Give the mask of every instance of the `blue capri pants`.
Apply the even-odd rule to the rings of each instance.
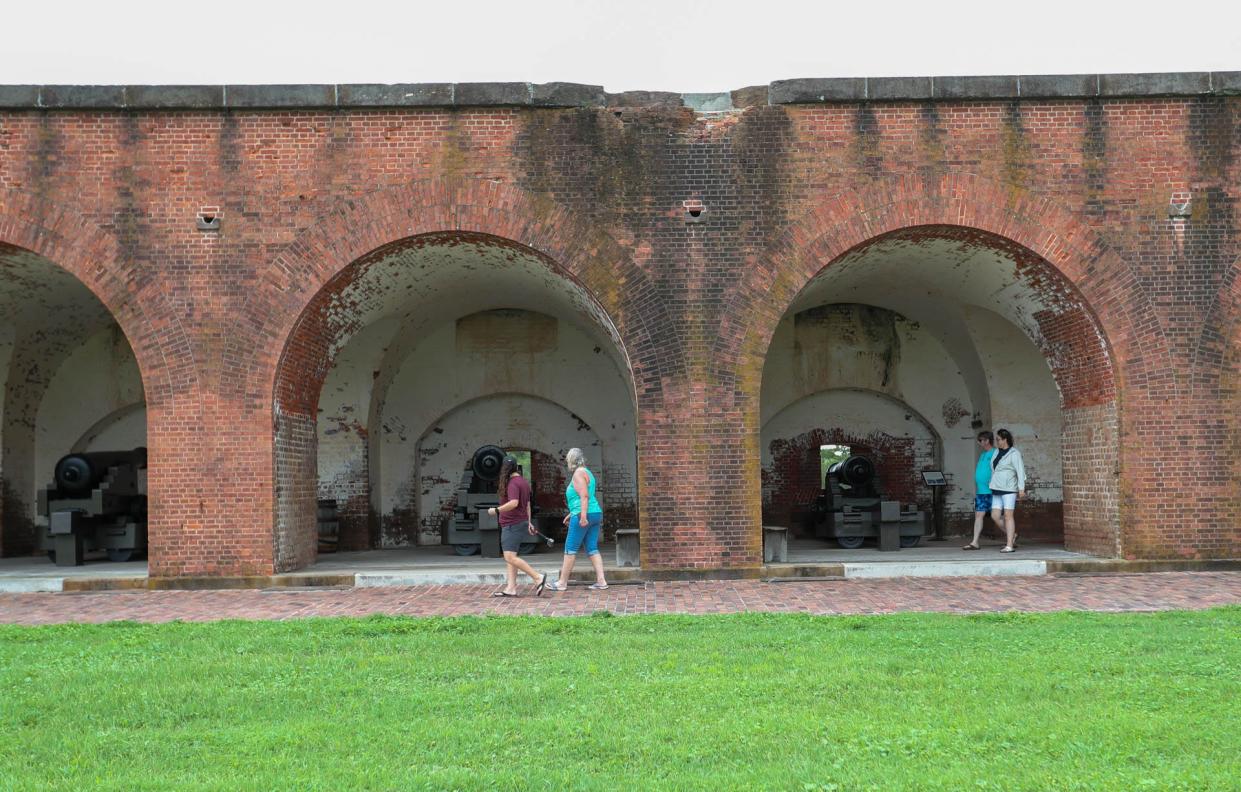
[[[575,555],[584,544],[588,555],[599,555],[598,543],[602,525],[603,513],[587,513],[588,526],[584,527],[580,526],[580,515],[575,513],[570,515],[567,537],[564,550],[566,555]]]

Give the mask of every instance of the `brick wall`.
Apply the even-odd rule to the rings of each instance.
[[[352,263],[399,240],[448,231],[490,235],[537,256],[549,273],[579,287],[612,325],[630,367],[637,406],[638,488],[644,564],[669,567],[747,567],[760,562],[759,407],[763,360],[777,323],[809,280],[869,240],[926,226],[953,227],[1001,240],[1080,307],[1033,319],[1060,350],[1066,438],[1084,436],[1088,424],[1114,426],[1118,474],[1113,486],[1082,446],[1064,449],[1066,542],[1143,558],[1238,554],[1237,443],[1218,440],[1236,429],[1236,213],[1239,98],[1185,95],[1048,99],[948,99],[765,105],[716,116],[616,97],[612,106],[568,109],[518,107],[274,110],[0,110],[0,242],[63,267],[99,298],[131,341],[147,393],[151,460],[151,574],[232,574],[290,568],[311,558],[296,548],[313,525],[313,510],[277,508],[278,492],[312,504],[315,405],[326,356],[295,323],[312,322],[335,277]],[[1206,468],[1211,508],[1193,523],[1167,491],[1195,492]],[[1173,426],[1178,452],[1152,467],[1149,450],[1166,441]],[[1073,374],[1075,367],[1109,375],[1112,391]],[[1089,519],[1074,489],[1109,505]],[[219,231],[200,230],[194,221],[205,209],[221,219]]]

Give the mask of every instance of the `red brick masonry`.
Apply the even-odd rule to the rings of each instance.
[[[537,599],[526,585],[517,599],[492,599],[493,586],[431,586],[329,590],[107,592],[72,594],[0,594],[0,622],[30,625],[70,622],[104,622],[121,619],[149,622],[237,619],[284,619],[337,616],[362,616],[376,613],[421,616],[481,615],[486,614],[587,615],[602,609],[618,614],[686,613],[699,614],[751,611],[827,614],[872,614],[908,611],[963,613],[1018,611],[1043,612],[1063,610],[1136,611],[1207,608],[1241,603],[1241,572],[1178,572],[1096,576],[917,578],[766,583],[757,581],[665,582],[615,586],[599,593],[578,585],[563,593],[549,592]]]
[[[1036,317],[1059,350],[1049,360],[1068,411],[1115,404],[1116,442],[1091,446],[1092,426],[1072,424],[1065,440],[1076,449],[1066,465],[1066,535],[1076,548],[1134,558],[1229,558],[1241,556],[1241,239],[1237,202],[1241,160],[1241,80],[1237,73],[791,82],[734,92],[735,113],[696,113],[675,95],[607,94],[587,86],[64,87],[0,86],[0,250],[30,251],[75,275],[113,313],[134,349],[145,386],[151,468],[150,573],[158,576],[272,574],[314,560],[313,415],[332,340],[315,312],[363,269],[369,253],[419,238],[481,237],[532,252],[610,318],[622,342],[636,396],[643,566],[653,568],[747,568],[760,564],[759,397],[764,356],[776,326],[802,288],[832,263],[886,235],[969,237],[1016,257],[1026,281],[1073,306],[1057,318]],[[395,594],[259,594],[145,595],[136,601],[307,602],[338,596],[352,603]],[[29,552],[29,538],[0,534],[0,552]],[[767,590],[755,584],[721,584],[730,598]],[[218,231],[195,225],[206,209],[222,221]],[[639,597],[623,589],[608,601]]]

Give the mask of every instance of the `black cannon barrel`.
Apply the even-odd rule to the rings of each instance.
[[[474,453],[471,464],[472,471],[478,478],[487,481],[496,481],[499,477],[505,455],[504,450],[494,445],[487,445],[480,448]]]
[[[128,451],[116,451],[86,452],[66,455],[57,462],[54,471],[54,475],[57,488],[71,494],[85,494],[99,484],[110,467],[126,465],[142,468],[146,466],[147,458],[147,450],[144,446]]]
[[[835,463],[828,468],[828,476],[835,476],[839,482],[855,489],[862,489],[875,478],[875,466],[866,456],[854,455]]]

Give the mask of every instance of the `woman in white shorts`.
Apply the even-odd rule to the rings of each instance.
[[[997,452],[992,461],[992,474],[990,485],[992,496],[992,516],[998,525],[1001,521],[1001,510],[1003,514],[1003,524],[1006,534],[1006,545],[999,552],[1014,553],[1015,527],[1014,513],[1017,500],[1025,497],[1025,473],[1023,461],[1019,450],[1014,447],[1012,434],[1006,429],[999,429],[995,432]]]

